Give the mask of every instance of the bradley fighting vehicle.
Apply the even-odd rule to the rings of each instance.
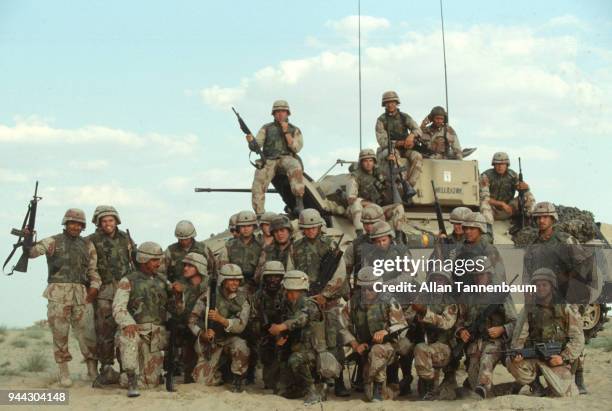
[[[479,187],[479,169],[477,160],[441,160],[424,158],[422,176],[415,187],[416,193],[410,205],[406,206],[402,229],[413,257],[429,256],[433,249],[435,237],[440,231],[435,208],[434,185],[442,213],[447,232],[452,232],[452,225],[448,222],[450,210],[461,205],[478,212],[480,206]],[[347,205],[344,199],[344,192],[350,173],[332,175],[327,173],[316,181],[304,172],[306,188],[304,198],[304,207],[318,210],[326,222],[325,233],[337,240],[342,239],[341,249],[345,248],[356,236],[352,221],[347,214]],[[608,319],[606,301],[611,301],[612,279],[607,276],[612,260],[612,250],[607,239],[612,239],[612,224],[598,224],[594,229],[598,235],[582,244],[597,251],[597,273],[589,285],[591,289],[591,304],[582,307],[585,335],[587,339],[594,337]],[[494,221],[492,227],[494,244],[498,249],[504,261],[507,279],[523,272],[523,249],[515,245],[512,234],[512,224],[511,220]],[[294,233],[298,233],[296,216],[291,211],[295,206],[295,199],[290,189],[287,176],[278,174],[272,181],[273,188],[269,189],[268,193],[278,193],[286,205],[285,210],[294,223]],[[221,249],[231,234],[227,231],[213,236],[204,242],[215,252]],[[212,188],[196,188],[195,192],[250,192],[250,189]],[[357,162],[338,160],[335,165],[350,164],[349,170],[357,166]],[[475,149],[465,149],[464,158],[471,153]],[[418,273],[417,277],[422,280],[426,273]]]

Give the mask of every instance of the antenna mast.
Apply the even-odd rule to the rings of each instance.
[[[361,52],[361,9],[360,5],[362,1],[358,0],[358,76],[359,112],[359,149],[362,150],[362,74],[361,65],[362,61]]]
[[[447,118],[449,113],[448,98],[448,93],[447,70],[446,56],[445,41],[444,21],[443,14],[443,2],[444,1],[440,0],[440,14],[441,18],[442,40],[443,48],[444,70],[445,93],[445,95]]]

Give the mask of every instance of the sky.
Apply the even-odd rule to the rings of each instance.
[[[173,241],[174,224],[183,218],[194,221],[200,240],[224,229],[231,213],[250,208],[249,194],[195,194],[194,186],[250,188],[252,176],[246,145],[230,107],[235,106],[253,131],[269,120],[273,100],[288,99],[292,109],[291,121],[301,128],[306,142],[302,155],[307,173],[317,179],[336,159],[355,159],[359,150],[357,1],[246,1],[220,2],[118,1],[0,1],[0,234],[0,249],[7,254],[14,239],[9,230],[20,225],[36,180],[40,180],[39,239],[61,232],[61,217],[68,207],[84,208],[89,219],[97,204],[114,204],[137,242],[152,240],[166,246]],[[537,199],[592,210],[599,221],[612,222],[612,195],[609,188],[612,123],[612,4],[608,1],[514,1],[444,2],[446,32],[450,121],[464,147],[479,147],[474,155],[484,172],[494,151],[508,151],[514,167],[520,155],[524,174]],[[401,109],[420,122],[434,105],[445,105],[439,8],[437,1],[361,1],[363,109],[363,146],[375,148],[374,123],[380,112],[381,92],[396,89],[402,101]],[[29,273],[0,278],[0,325],[25,326],[46,316],[46,302],[41,296],[46,284],[46,263],[43,258],[31,261]],[[281,211],[280,200],[269,195],[268,209]]]

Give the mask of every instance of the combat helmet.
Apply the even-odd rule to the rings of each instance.
[[[549,268],[543,267],[536,270],[532,275],[530,281],[533,285],[537,280],[545,280],[549,281],[554,288],[557,288],[557,277],[553,271]]]
[[[283,287],[287,290],[298,290],[309,291],[309,279],[308,275],[301,271],[297,270],[289,270],[285,275],[282,282]]]
[[[376,163],[376,155],[373,149],[365,148],[367,149],[364,149],[360,150],[358,160],[360,162],[365,159],[373,159]]]
[[[387,222],[383,221],[379,221],[374,224],[372,232],[369,235],[371,239],[380,238],[380,237],[389,236],[393,236],[393,231],[391,227]]]
[[[257,219],[255,213],[251,211],[246,210],[239,212],[236,216],[235,228],[236,227],[253,225],[256,226],[257,224]]]
[[[464,222],[468,215],[472,213],[472,212],[469,208],[465,207],[455,207],[451,212],[449,218],[450,223],[455,224],[461,224]]]
[[[266,212],[261,215],[259,220],[260,224],[271,224],[272,220],[277,216],[277,214],[272,212]]]
[[[141,263],[146,263],[150,260],[155,259],[161,259],[163,255],[162,249],[160,245],[154,242],[147,241],[139,245],[137,249],[136,262]]]
[[[180,240],[188,239],[191,238],[195,238],[197,234],[193,223],[187,220],[182,220],[177,223],[175,230],[175,237]]]
[[[236,228],[236,223],[238,215],[238,213],[236,213],[231,216],[228,223],[228,228],[230,231],[234,231]]]
[[[290,221],[287,217],[283,215],[279,215],[273,219],[271,223],[270,232],[272,233],[277,230],[284,228],[287,228],[291,233],[293,230],[293,226],[292,226]]]
[[[448,284],[452,284],[453,282],[451,273],[447,271],[433,271],[429,273],[428,272],[426,281],[430,283],[432,282],[434,277],[442,277]]]
[[[267,261],[264,265],[262,275],[262,277],[274,275],[284,276],[285,274],[285,269],[283,265],[280,261],[276,261],[272,260],[271,261]]]
[[[62,220],[62,225],[66,225],[69,222],[77,222],[83,224],[83,230],[86,226],[86,217],[84,211],[80,209],[76,208],[69,208],[65,213]]]
[[[369,203],[365,208],[364,206],[361,217],[361,222],[365,224],[372,224],[376,223],[380,221],[384,221],[384,213],[383,209],[378,205],[373,203]]]
[[[395,101],[398,105],[400,102],[398,94],[394,91],[387,91],[383,93],[382,98],[381,106],[383,106],[384,107],[387,102]]]
[[[235,264],[229,263],[223,265],[219,271],[219,275],[218,278],[219,284],[222,284],[224,280],[237,279],[243,281],[244,279],[242,271],[240,267]]]
[[[463,227],[471,227],[478,228],[483,234],[487,232],[487,222],[485,218],[481,213],[477,212],[472,212],[466,216],[464,221],[461,223]]]
[[[275,100],[273,104],[271,112],[273,115],[275,111],[284,110],[288,111],[288,115],[291,115],[289,103],[285,100]]]
[[[531,217],[546,216],[552,216],[557,222],[559,218],[557,213],[556,208],[551,202],[538,202],[531,213]]]
[[[433,119],[437,116],[443,116],[446,122],[447,117],[447,113],[445,109],[440,106],[436,106],[431,109],[429,116],[428,114],[428,116],[429,120],[433,121]]]
[[[194,252],[190,252],[183,258],[182,263],[189,264],[195,267],[200,275],[207,275],[207,259],[202,255]]]
[[[508,154],[505,152],[496,152],[493,156],[492,161],[492,165],[499,164],[507,164],[509,167],[510,163],[510,162]]]
[[[117,224],[121,224],[121,220],[117,211],[113,206],[105,205],[98,205],[95,210],[92,218],[92,222],[97,226],[102,218],[108,216],[112,216],[116,218]]]
[[[323,221],[319,213],[316,209],[308,208],[302,211],[299,216],[299,220],[298,225],[300,229],[306,228],[310,228],[319,227],[323,225]]]
[[[356,285],[363,287],[371,287],[375,283],[381,281],[381,277],[374,274],[374,268],[370,266],[365,266],[358,271]]]

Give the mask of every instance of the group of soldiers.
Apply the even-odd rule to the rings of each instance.
[[[463,357],[468,376],[462,386],[484,398],[494,395],[493,369],[502,363],[515,378],[514,393],[528,384],[533,395],[571,395],[577,387],[585,394],[583,375],[584,338],[578,306],[567,303],[576,301],[576,279],[588,275],[583,268],[590,255],[570,236],[556,229],[557,214],[552,203],[536,203],[527,186],[510,167],[507,153],[495,153],[492,168],[482,173],[480,213],[461,206],[450,213],[453,232],[436,236],[433,257],[441,259],[471,258],[486,261],[484,266],[461,277],[477,284],[498,284],[506,279],[504,263],[492,240],[492,221],[527,212],[538,224],[539,236],[526,251],[523,282],[537,285],[537,293],[518,316],[510,297],[491,305],[479,295],[465,299],[451,293],[419,295],[412,300],[374,291],[375,283],[417,282],[414,273],[389,270],[379,277],[374,272],[375,261],[411,257],[411,245],[401,228],[405,207],[387,198],[385,165],[390,161],[404,162],[405,193],[409,196],[419,177],[423,156],[414,145],[425,145],[431,158],[462,159],[462,151],[455,131],[448,125],[445,109],[435,106],[419,127],[410,116],[398,110],[399,98],[395,92],[385,92],[381,101],[385,111],[375,123],[379,150],[362,149],[346,189],[347,217],[353,220],[356,236],[343,252],[325,232],[326,223],[317,209],[304,208],[303,170],[297,154],[303,145],[301,131],[287,121],[291,109],[285,101],[276,101],[271,111],[275,121],[262,127],[257,136],[247,135],[250,148],[261,147],[266,161],[256,171],[252,189],[252,211],[241,211],[230,218],[231,238],[215,253],[196,237],[196,229],[190,221],[180,220],[175,227],[176,242],[164,249],[150,240],[136,247],[128,231],[118,230],[122,220],[114,206],[99,205],[93,213],[94,234],[82,237],[87,222],[83,210],[70,208],[63,217],[64,232],[37,242],[29,251],[30,258],[46,255],[48,266],[48,314],[61,387],[70,387],[68,332],[72,326],[94,387],[120,383],[132,398],[139,395],[139,388],[153,387],[182,373],[182,383],[229,384],[235,393],[255,382],[256,368],[261,365],[264,388],[287,398],[302,398],[308,405],[324,400],[329,387],[337,397],[350,396],[350,388],[364,392],[369,401],[381,401],[397,388],[400,396],[411,393],[413,364],[418,378],[417,394],[420,399],[453,399],[457,391],[456,373]],[[287,175],[296,203],[299,233],[287,215],[265,212],[264,193],[278,171]],[[555,341],[563,348],[547,358],[505,354],[507,350],[517,350]],[[454,284],[457,273],[436,269],[426,274],[425,283]],[[350,387],[344,381],[347,364],[354,364]],[[515,194],[526,193],[522,211]]]

